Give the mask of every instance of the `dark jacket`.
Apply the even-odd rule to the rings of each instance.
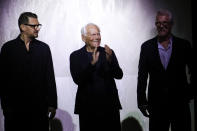
[[[180,104],[188,101],[191,96],[191,89],[187,81],[186,68],[186,64],[189,68],[191,72],[192,68],[192,53],[191,46],[189,42],[183,39],[173,36],[172,39],[172,52],[170,60],[166,70],[164,69],[160,59],[158,48],[157,39],[157,37],[154,38],[143,43],[141,47],[141,53],[140,53],[138,77],[137,90],[137,94],[138,106],[146,105],[155,106],[163,105],[171,103],[175,106],[177,105],[175,104]],[[149,75],[148,90],[148,101],[147,98],[146,93],[147,81]]]
[[[108,63],[106,59],[106,55],[103,47],[99,47],[98,50],[100,53],[98,62],[93,66],[90,63],[92,59],[92,54],[87,52],[85,45],[84,47],[78,50],[73,52],[70,56],[70,69],[72,77],[74,81],[78,86],[78,88],[76,96],[75,109],[75,113],[77,114],[85,112],[94,112],[110,110],[117,110],[121,109],[121,106],[118,95],[118,90],[117,90],[114,78],[119,79],[121,79],[123,75],[122,69],[120,68],[116,57],[113,51],[112,58],[111,64]]]
[[[42,42],[35,39],[30,43],[29,47],[29,51],[26,50],[25,43],[21,40],[19,35],[19,37],[4,44],[1,50],[0,56],[1,68],[0,67],[1,75],[1,82],[0,89],[1,93],[0,96],[2,107],[5,112],[21,111],[46,112],[49,106],[57,108],[57,101],[56,86],[53,67],[52,58],[50,50],[48,45]]]

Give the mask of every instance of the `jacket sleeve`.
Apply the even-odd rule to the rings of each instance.
[[[123,77],[123,72],[119,65],[118,61],[114,52],[115,51],[112,51],[112,55],[111,62],[109,64],[110,68],[110,72],[113,78],[120,79]]]
[[[57,108],[57,96],[56,85],[54,71],[53,65],[51,52],[49,48],[48,49],[47,54],[47,58],[46,73],[46,79],[47,91],[48,95],[47,93],[48,106],[51,107]]]
[[[0,84],[1,82],[0,91],[0,101],[2,97],[3,89],[2,90],[3,86],[4,85],[2,85],[4,81],[2,80],[3,78],[3,65],[4,63],[3,58],[3,54],[1,49],[0,56],[0,64],[1,62],[0,67]]]
[[[8,66],[6,66],[7,64],[7,58],[6,60],[7,56],[7,49],[6,44],[4,44],[1,49],[0,56],[0,84],[1,82],[0,89],[0,93],[1,107],[4,108],[5,104],[4,105],[4,100],[3,100],[5,97],[5,92],[7,83],[6,79],[7,80],[6,78],[9,78],[9,73],[5,73],[7,70]]]
[[[84,85],[82,84],[87,82],[85,81],[88,81],[91,76],[92,72],[94,72],[96,68],[96,66],[91,64],[91,63],[87,61],[81,56],[76,53],[78,52],[75,52],[71,54],[70,57],[70,69],[71,75],[73,79],[74,82],[78,85]],[[87,63],[83,65],[86,65],[82,67],[82,62],[85,63]]]
[[[146,96],[147,80],[148,76],[147,57],[145,48],[142,45],[141,49],[139,61],[138,69],[137,90],[137,97],[138,107],[145,105],[147,105],[148,104]]]
[[[188,40],[185,48],[186,56],[186,58],[185,58],[188,69],[189,84],[188,89],[189,87],[188,91],[189,89],[188,94],[188,98],[189,100],[194,98],[194,96],[197,96],[197,94],[194,93],[196,93],[194,89],[194,84],[193,75],[194,75],[193,73],[194,69],[193,71],[194,65],[194,54],[193,47],[192,49],[190,42],[189,44]]]

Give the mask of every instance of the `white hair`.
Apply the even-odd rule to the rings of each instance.
[[[161,10],[157,11],[157,16],[163,16],[161,15],[168,16],[171,22],[173,22],[173,16],[171,12],[169,10],[165,9],[159,9]]]
[[[86,36],[87,32],[87,27],[91,25],[94,26],[96,26],[99,30],[100,32],[100,28],[95,24],[93,23],[89,23],[87,24],[81,28],[81,35],[82,35]]]

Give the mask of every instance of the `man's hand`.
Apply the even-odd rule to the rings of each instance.
[[[53,119],[54,118],[56,113],[56,109],[53,107],[49,107],[48,110],[48,115],[49,119]]]
[[[148,105],[143,105],[139,107],[140,110],[145,117],[149,117],[149,109]]]
[[[92,55],[93,58],[91,62],[92,65],[95,65],[96,61],[97,62],[99,58],[99,52],[97,52],[97,46],[94,50],[94,51]]]
[[[108,62],[111,62],[112,51],[108,45],[105,45],[106,58]]]

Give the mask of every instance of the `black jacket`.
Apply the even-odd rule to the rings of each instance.
[[[26,50],[25,44],[20,38],[20,36],[17,38],[8,42],[4,44],[1,50],[0,57],[1,66],[0,69],[1,80],[0,91],[0,96],[2,107],[4,112],[15,111],[33,111],[46,112],[49,106],[57,108],[57,101],[56,86],[53,67],[52,58],[50,50],[48,45],[42,42],[35,39],[30,43],[29,47],[29,51]]]
[[[191,89],[187,81],[186,72],[186,66],[188,66],[191,74],[192,67],[192,63],[193,59],[191,46],[189,42],[183,39],[173,36],[172,39],[172,52],[170,60],[166,70],[164,69],[160,59],[158,48],[157,39],[157,37],[154,38],[143,43],[141,47],[141,53],[140,53],[138,77],[137,90],[137,94],[138,106],[146,105],[155,106],[164,105],[170,103],[174,103],[170,105],[172,105],[177,106],[175,105],[180,104],[188,101],[191,96]],[[146,93],[147,81],[149,75],[148,90],[148,96],[146,96]]]
[[[110,110],[117,110],[121,109],[121,106],[118,95],[118,90],[117,90],[114,78],[119,79],[121,79],[123,75],[122,69],[120,68],[116,57],[113,51],[112,58],[111,64],[108,63],[106,59],[106,55],[103,47],[99,47],[98,50],[100,53],[98,62],[93,66],[90,63],[92,59],[92,54],[87,52],[85,45],[84,47],[78,50],[73,52],[70,56],[70,69],[72,77],[74,81],[78,86],[78,88],[76,96],[75,109],[75,113],[77,114],[85,112],[94,112]]]

